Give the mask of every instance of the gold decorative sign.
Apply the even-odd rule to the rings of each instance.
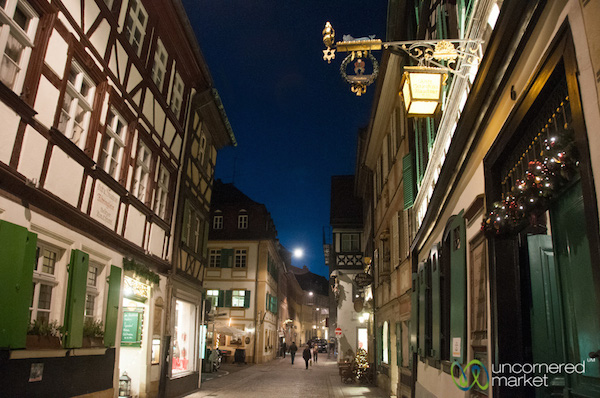
[[[124,279],[124,295],[127,297],[142,299],[143,301],[147,300],[150,296],[150,286],[146,284],[129,277],[125,276]]]

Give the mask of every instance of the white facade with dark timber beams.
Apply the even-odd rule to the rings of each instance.
[[[174,347],[165,344],[164,336],[170,336],[177,326],[197,335],[200,315],[194,295],[178,294],[166,277],[174,265],[174,238],[178,223],[179,185],[186,145],[193,142],[198,131],[201,148],[193,146],[190,151],[206,160],[202,183],[196,181],[198,201],[208,204],[217,148],[236,143],[206,65],[180,1],[104,0],[0,0],[0,121],[0,292],[0,333],[1,367],[6,370],[0,388],[7,395],[83,396],[115,396],[126,371],[133,396],[157,396],[159,389],[168,394],[181,395],[172,379],[194,374],[197,388],[200,366],[196,339],[178,353],[183,368],[174,369],[165,359],[174,356]],[[185,326],[177,323],[175,307],[185,295],[192,319]],[[26,336],[32,336],[61,338],[56,346],[41,347]],[[198,112],[191,103],[207,104]]]

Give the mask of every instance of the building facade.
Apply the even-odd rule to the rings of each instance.
[[[277,238],[277,232],[272,219],[265,206],[252,200],[231,184],[225,184],[218,180],[215,183],[211,204],[211,220],[208,246],[209,264],[205,270],[204,283],[207,298],[211,300],[216,314],[214,335],[211,330],[212,325],[208,325],[208,345],[216,346],[229,352],[233,355],[236,350],[243,350],[247,362],[263,363],[276,357],[279,346],[280,329],[279,324],[279,275],[285,271],[284,261],[286,257]],[[237,336],[229,336],[225,333],[218,333],[222,326],[232,327],[242,332]]]
[[[166,276],[172,268],[174,229],[176,223],[178,180],[192,117],[192,102],[213,85],[180,1],[80,1],[8,0],[0,3],[3,61],[0,67],[0,110],[4,124],[0,137],[0,212],[2,235],[0,246],[7,261],[2,268],[2,323],[3,376],[2,390],[9,395],[34,395],[73,396],[77,395],[114,396],[121,376],[129,380],[133,395],[154,396],[159,392],[161,375],[174,376],[165,363],[173,348],[164,344],[163,335],[168,335],[174,318],[167,314],[172,292]],[[211,143],[205,146],[215,160],[214,148],[233,143],[231,134],[218,125],[227,124],[223,114],[212,120]],[[48,335],[62,337],[58,345],[51,348],[39,348],[39,339]],[[189,346],[187,370],[198,369],[197,347]],[[28,332],[38,337],[38,343],[25,341]],[[12,267],[13,261],[22,265],[17,273]],[[91,337],[101,337],[100,342],[90,342]],[[89,378],[89,369],[94,369],[95,377]]]
[[[408,56],[384,52],[371,121],[366,134],[359,139],[359,181],[362,166],[366,182],[372,174],[374,188],[362,198],[372,202],[373,229],[372,246],[364,255],[373,254],[375,322],[378,357],[378,384],[397,396],[436,397],[463,397],[467,388],[471,396],[524,397],[558,396],[593,397],[599,394],[600,371],[597,363],[600,284],[598,217],[598,136],[592,133],[600,118],[598,73],[600,54],[594,44],[600,35],[596,23],[600,9],[595,2],[522,2],[506,0],[474,2],[390,2],[388,17],[388,40],[480,39],[479,61],[462,76],[450,76],[439,112],[430,117],[407,118],[401,91],[404,67],[410,64]],[[506,380],[515,376],[500,365],[566,363],[584,367],[581,372],[546,373],[546,383],[536,387]],[[472,364],[488,369],[489,384],[473,385]],[[459,363],[469,378],[463,381],[451,371]],[[396,292],[385,284],[397,272]],[[389,371],[385,363],[386,340],[388,349]],[[505,376],[492,383],[492,376]],[[389,326],[399,321],[399,330]]]
[[[331,180],[331,191],[330,224],[332,233],[329,263],[330,277],[330,283],[334,299],[334,304],[330,310],[330,317],[335,319],[330,325],[330,335],[334,337],[336,328],[341,329],[342,334],[337,340],[338,362],[354,359],[358,348],[362,348],[369,352],[369,328],[373,308],[366,299],[365,287],[369,285],[370,274],[365,273],[363,238],[363,204],[361,199],[355,195],[355,179],[353,175],[346,176],[333,176]]]

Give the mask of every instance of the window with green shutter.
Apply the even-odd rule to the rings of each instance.
[[[232,295],[233,291],[231,290],[227,290],[225,291],[224,292],[224,307],[225,307],[229,308],[232,307]]]
[[[114,347],[116,342],[117,325],[119,313],[122,269],[113,265],[111,268],[109,279],[109,286],[105,319],[105,324],[104,343],[106,347]]]
[[[234,250],[232,249],[221,249],[220,256],[220,266],[223,268],[233,268]]]
[[[402,329],[401,322],[396,322],[395,326],[396,354],[396,359],[397,359],[396,363],[398,367],[402,367]]]
[[[431,349],[430,356],[437,360],[440,360],[441,346],[441,309],[440,286],[440,264],[439,257],[441,250],[441,244],[435,244],[432,248],[430,253],[431,273]]]
[[[411,354],[417,354],[418,352],[419,310],[419,294],[418,273],[413,273],[412,276],[411,306],[410,336],[410,350]],[[413,355],[409,355],[409,366],[412,366],[412,361]]]
[[[450,276],[451,280],[450,301],[450,347],[451,359],[464,363],[466,359],[466,270],[466,238],[465,221],[463,217],[463,210],[453,220],[450,225],[450,248],[451,272]]]
[[[251,291],[247,290],[245,291],[244,300],[244,308],[250,308],[250,303]]]
[[[72,249],[68,272],[68,280],[64,322],[65,333],[64,344],[65,348],[82,347],[86,292],[87,286],[87,280],[89,265],[89,255],[82,251]]]
[[[0,303],[10,303],[10,305],[0,305],[0,346],[13,349],[20,348],[25,348],[27,331],[30,319],[29,308],[32,295],[32,278],[36,255],[37,234],[29,232],[26,228],[4,221],[0,221]]]
[[[404,210],[410,209],[413,205],[416,194],[416,190],[414,177],[413,166],[413,157],[412,153],[409,153],[403,157],[403,183],[404,205]]]

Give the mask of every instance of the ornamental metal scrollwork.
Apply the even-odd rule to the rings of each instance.
[[[366,88],[375,81],[379,72],[379,64],[373,55],[369,52],[358,55],[354,51],[345,58],[340,67],[340,72],[344,80],[351,85],[351,91],[360,96],[366,92]],[[372,63],[373,71],[371,75],[364,75],[366,65],[363,59],[367,59]],[[347,65],[354,60],[354,75],[347,75]]]

